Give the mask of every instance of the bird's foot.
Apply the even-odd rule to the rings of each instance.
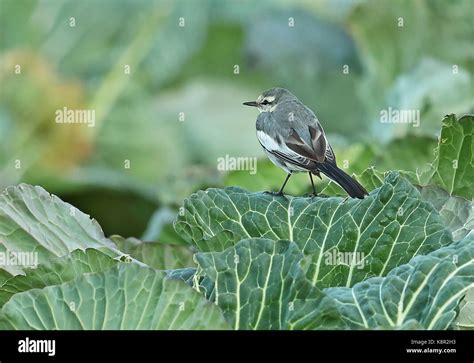
[[[281,197],[285,197],[283,193],[284,192],[278,191],[280,192],[264,191],[264,194],[267,194],[273,196]]]
[[[317,193],[306,193],[302,196],[306,198],[310,198],[312,199],[319,196],[318,195]]]

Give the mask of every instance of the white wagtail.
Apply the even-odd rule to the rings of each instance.
[[[279,192],[270,194],[277,195],[283,195],[283,190],[290,176],[296,172],[308,172],[311,182],[314,195],[316,195],[312,174],[316,175],[321,178],[320,172],[336,182],[352,197],[361,198],[368,194],[364,187],[338,167],[336,163],[336,158],[322,127],[315,114],[288,90],[281,88],[273,88],[261,94],[256,101],[244,102],[244,105],[257,107],[260,112],[256,120],[257,137],[261,145],[272,162],[287,172],[287,176]]]

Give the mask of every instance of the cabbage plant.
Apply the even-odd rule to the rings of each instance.
[[[417,172],[392,171],[382,172],[370,167],[358,177],[371,193],[363,200],[340,197],[338,187],[330,183],[318,197],[290,196],[278,197],[259,192],[249,192],[237,186],[199,191],[186,198],[173,226],[185,242],[175,244],[143,241],[117,236],[106,237],[98,223],[79,210],[38,186],[22,184],[6,188],[0,198],[0,329],[72,330],[129,329],[464,329],[474,327],[473,292],[474,283],[473,182],[473,116],[456,117],[451,114],[444,119],[433,162]]]

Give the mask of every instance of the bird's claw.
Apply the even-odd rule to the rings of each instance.
[[[284,192],[276,192],[268,191],[264,191],[264,194],[267,194],[273,196],[280,197],[284,197],[286,198],[283,193]]]

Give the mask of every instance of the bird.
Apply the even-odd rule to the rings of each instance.
[[[266,192],[276,196],[284,196],[283,191],[289,179],[294,173],[307,172],[311,181],[313,192],[313,197],[317,195],[312,175],[315,175],[322,179],[320,174],[323,174],[338,184],[347,192],[350,197],[362,199],[368,194],[364,187],[357,181],[338,167],[335,154],[317,117],[313,111],[302,103],[296,96],[286,89],[275,87],[264,92],[254,101],[244,102],[243,105],[255,107],[260,111],[256,121],[256,130],[257,138],[269,159],[277,166],[283,169],[287,174],[285,181],[278,192]]]

